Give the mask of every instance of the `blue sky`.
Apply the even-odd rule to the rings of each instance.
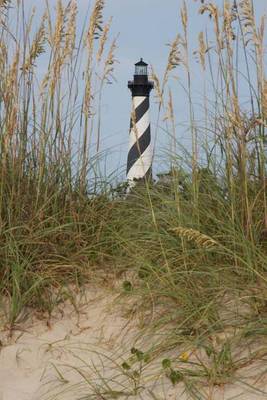
[[[177,33],[181,30],[179,14],[179,10],[182,5],[183,0],[106,0],[105,17],[113,16],[112,33],[113,38],[119,33],[116,57],[118,61],[115,71],[116,82],[106,86],[103,98],[102,117],[102,131],[101,150],[109,153],[107,171],[118,168],[123,169],[126,162],[128,139],[129,120],[131,105],[130,93],[127,87],[127,81],[132,78],[134,63],[143,57],[145,61],[152,64],[159,75],[162,76],[166,63],[169,48],[165,45],[172,41]],[[177,140],[186,143],[189,139],[186,128],[188,121],[188,108],[185,104],[183,91],[176,81],[172,81],[172,90],[174,91],[176,120],[179,127]],[[189,14],[189,39],[192,44],[191,53],[197,46],[197,38],[200,31],[211,25],[207,17],[199,16],[198,12],[200,1],[186,0]],[[196,101],[200,101],[197,94],[201,91],[201,78],[198,73],[199,68],[192,56],[191,62],[192,74],[197,82],[193,88]],[[159,129],[157,148],[157,155],[164,149],[168,147],[169,136],[163,130]],[[257,17],[267,13],[267,0],[254,0],[255,10]],[[91,4],[89,0],[78,0],[79,20],[81,25],[86,11]],[[152,93],[151,104],[151,115],[152,135],[154,135],[157,116],[157,106],[153,100]],[[25,0],[28,8],[33,5],[38,6],[37,11],[41,14],[45,0]],[[178,70],[174,72],[183,84],[183,76]],[[56,4],[56,0],[47,0],[52,7]],[[217,5],[222,4],[222,0],[216,0]]]
[[[127,82],[133,71],[133,64],[142,56],[147,62],[152,64],[161,77],[164,72],[169,48],[165,45],[173,40],[178,31],[181,31],[180,14],[180,8],[183,4],[183,0],[107,0],[106,15],[114,15],[113,32],[120,32],[117,55],[120,63],[117,67],[116,75],[118,82],[106,89],[106,108],[107,112],[104,123],[106,127],[110,126],[110,135],[114,134],[113,138],[105,141],[116,145],[120,155],[119,160],[122,165],[127,150],[127,141],[130,100],[130,94],[127,88]],[[189,117],[188,108],[184,100],[184,92],[174,80],[171,86],[174,91],[177,126],[177,140],[190,148],[190,136],[187,130]],[[186,0],[189,16],[189,41],[192,45],[191,49],[192,53],[197,47],[197,38],[200,31],[213,26],[207,17],[199,16],[198,12],[200,1]],[[194,88],[196,102],[200,101],[197,93],[202,90],[201,81],[199,74],[199,68],[192,56],[191,63],[192,74],[196,81]],[[157,154],[161,154],[164,149],[168,149],[169,137],[164,130],[159,129],[157,140]],[[254,0],[255,10],[257,17],[267,13],[267,0]],[[153,102],[153,94],[152,92],[151,112],[152,136],[155,131],[155,126],[157,114],[157,106]],[[174,73],[183,81],[181,72],[177,69]],[[217,0],[216,4],[221,5],[223,1]],[[165,125],[160,121],[161,126]],[[115,103],[111,101],[115,98]]]

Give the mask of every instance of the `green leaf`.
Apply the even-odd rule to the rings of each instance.
[[[138,379],[140,376],[140,372],[136,370],[133,372],[133,378]]]
[[[162,362],[162,366],[165,370],[166,369],[171,367],[171,360],[167,358],[165,359],[163,359]]]
[[[138,272],[138,276],[140,279],[144,279],[148,277],[151,273],[151,271],[148,267],[144,266],[140,268]]]
[[[210,346],[204,346],[205,351],[208,357],[211,357],[212,353],[213,355],[214,353],[213,347],[212,349]]]
[[[139,350],[134,347],[132,347],[130,351],[131,351],[131,354],[137,354],[135,353]]]
[[[150,360],[150,355],[147,353],[145,353],[143,359],[145,363],[149,362]]]
[[[123,288],[125,292],[131,292],[133,289],[132,283],[129,281],[124,281],[123,284]]]
[[[169,379],[170,379],[173,385],[174,385],[182,381],[183,379],[183,374],[180,372],[176,370],[173,370],[172,368],[170,375],[169,374]]]
[[[131,369],[130,365],[126,362],[123,362],[122,365],[121,365],[124,370],[130,370]]]
[[[136,348],[134,347],[132,347],[131,350],[131,354],[135,355],[137,360],[140,361],[144,360],[144,353]]]
[[[138,361],[142,361],[144,358],[144,353],[143,352],[138,350],[136,353],[136,357]]]

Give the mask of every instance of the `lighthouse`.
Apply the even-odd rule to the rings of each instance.
[[[127,163],[127,180],[130,187],[133,187],[136,181],[148,179],[152,177],[152,157],[151,134],[150,127],[149,104],[149,96],[151,91],[154,86],[153,82],[148,80],[148,73],[147,69],[148,65],[142,59],[135,64],[135,72],[133,81],[128,81],[128,87],[131,91],[132,95],[132,100],[133,106],[130,127],[129,147]]]

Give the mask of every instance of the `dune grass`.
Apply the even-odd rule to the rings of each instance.
[[[214,385],[219,385],[234,378],[236,370],[265,356],[267,328],[267,217],[266,144],[267,88],[264,59],[265,19],[256,24],[252,0],[224,3],[222,10],[212,3],[200,2],[200,14],[209,15],[214,31],[211,37],[200,31],[199,48],[195,52],[203,77],[203,121],[196,121],[193,101],[187,7],[185,2],[181,11],[181,30],[172,43],[162,83],[153,70],[160,119],[164,114],[171,145],[170,170],[156,182],[141,183],[125,198],[123,186],[114,187],[95,173],[95,154],[91,153],[92,135],[96,134],[99,152],[101,114],[95,115],[95,109],[99,109],[104,85],[112,76],[115,60],[116,41],[109,41],[110,20],[105,24],[102,17],[104,1],[96,0],[80,35],[76,26],[77,8],[75,0],[65,5],[58,1],[55,16],[48,6],[37,31],[33,32],[31,19],[25,19],[23,2],[1,1],[0,62],[0,271],[2,304],[11,332],[25,307],[36,307],[51,314],[55,305],[66,299],[68,283],[80,285],[100,275],[112,273],[123,278],[122,293],[136,300],[136,306],[151,311],[143,325],[154,335],[153,349],[142,349],[153,357],[163,357],[165,352],[179,346],[191,356],[198,357],[198,352],[204,351],[208,360],[181,369],[165,359],[163,367],[172,382],[203,379]],[[190,155],[180,148],[173,94],[179,88],[171,78],[174,71],[181,71],[188,96],[192,150]],[[246,346],[257,340],[261,349],[242,356],[235,353],[238,346]],[[240,78],[246,83],[249,102],[243,106],[239,93]],[[39,61],[48,60],[45,73],[41,75]],[[215,340],[224,332],[229,332],[224,339]],[[95,118],[97,130],[92,129]]]
[[[90,154],[95,93],[99,92],[113,70],[115,42],[107,43],[110,23],[106,24],[102,33],[102,19],[103,1],[97,1],[79,33],[77,25],[77,6],[75,0],[65,5],[58,1],[55,14],[47,5],[39,27],[33,29],[34,10],[27,20],[24,2],[0,1],[1,12],[0,103],[1,156],[0,199],[1,229],[0,237],[1,279],[1,292],[10,305],[7,310],[10,327],[14,324],[24,306],[34,306],[50,312],[54,306],[51,291],[60,291],[62,286],[70,282],[80,283],[82,279],[90,274],[90,265],[95,263],[97,244],[110,207],[106,190],[107,185],[96,173],[96,157]],[[92,78],[97,72],[100,78],[96,81]],[[96,38],[99,44],[95,49]],[[101,252],[98,247],[98,259]]]

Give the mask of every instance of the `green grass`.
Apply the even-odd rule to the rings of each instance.
[[[182,10],[182,33],[172,42],[162,85],[153,72],[159,104],[159,121],[163,112],[167,112],[165,120],[171,144],[171,153],[167,162],[170,168],[167,180],[139,183],[127,197],[123,192],[123,185],[115,186],[97,174],[96,160],[90,148],[94,132],[92,107],[99,108],[104,84],[113,74],[115,41],[107,50],[109,25],[103,25],[102,16],[104,1],[97,0],[92,10],[91,16],[79,39],[75,37],[76,7],[64,7],[59,1],[55,22],[47,10],[37,33],[31,31],[30,22],[18,18],[18,27],[12,27],[9,7],[13,2],[0,2],[4,20],[0,30],[1,55],[0,62],[0,283],[1,307],[6,315],[6,322],[11,333],[19,322],[25,309],[36,308],[51,315],[55,306],[70,296],[67,285],[74,284],[79,287],[91,280],[108,278],[110,273],[122,281],[122,296],[136,302],[136,309],[149,311],[142,326],[153,339],[153,345],[140,350],[154,359],[164,360],[161,373],[174,384],[182,382],[194,398],[199,383],[204,381],[211,385],[220,385],[234,380],[237,371],[265,356],[267,328],[267,256],[266,137],[267,101],[263,42],[266,38],[256,24],[251,1],[239,2],[237,8],[230,9],[226,2],[221,17],[212,6],[201,5],[201,13],[208,12],[216,29],[213,38],[200,37],[200,46],[197,52],[204,79],[203,94],[204,113],[202,122],[198,124],[194,116],[191,69],[188,61],[189,49],[187,39],[188,25],[186,5]],[[183,71],[190,115],[190,130],[192,137],[192,155],[180,148],[176,133],[176,114],[171,93],[181,89],[169,78],[176,68]],[[196,357],[177,367],[171,358],[166,361],[166,352],[180,348]],[[251,103],[244,108],[238,96],[239,81],[244,74]],[[126,360],[121,370],[130,379],[137,394],[140,376],[128,369]],[[39,80],[36,65],[45,52],[48,57],[47,73]],[[246,355],[238,355],[238,349],[251,346],[258,341],[259,349]],[[215,346],[214,339],[230,329],[230,335]],[[213,90],[214,103],[210,112],[207,89]],[[14,39],[16,33],[23,44],[18,48]],[[83,100],[79,109],[75,89]],[[62,84],[67,75],[69,84],[65,90]],[[167,83],[170,87],[169,98],[165,99]],[[21,13],[21,5],[14,5],[16,13]],[[255,62],[247,62],[253,51]],[[76,82],[79,77],[83,81],[82,89]],[[239,37],[231,35],[239,27]],[[74,144],[74,129],[79,144]],[[97,117],[99,128],[101,117],[100,113]],[[70,26],[74,28],[68,36]],[[40,94],[36,80],[40,83]],[[97,133],[99,143],[100,128]]]

